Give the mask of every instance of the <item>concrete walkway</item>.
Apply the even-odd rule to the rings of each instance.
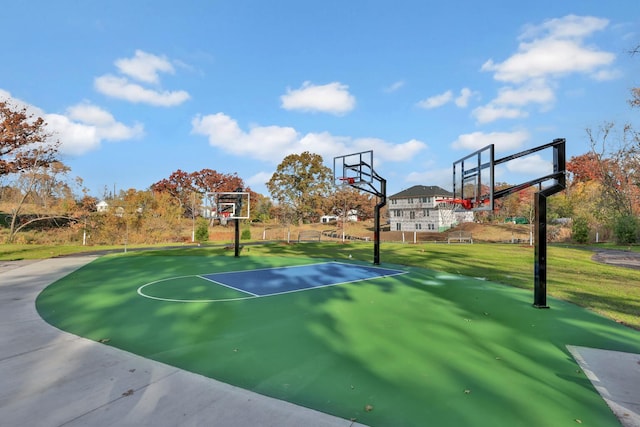
[[[0,266],[0,424],[7,427],[30,426],[212,426],[345,427],[362,425],[353,422],[257,394],[194,374],[58,330],[42,320],[35,309],[35,298],[44,287],[96,258],[91,256],[48,259],[36,262],[4,263]]]

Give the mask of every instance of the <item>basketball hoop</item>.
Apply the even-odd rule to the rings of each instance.
[[[351,185],[355,184],[355,178],[353,177],[340,177],[339,180],[343,182],[341,183],[344,185]]]
[[[436,199],[435,202],[440,207],[445,208],[449,208],[455,210],[461,208],[466,210],[470,210],[473,208],[473,204],[471,200],[465,199],[461,199],[457,198],[455,199]]]

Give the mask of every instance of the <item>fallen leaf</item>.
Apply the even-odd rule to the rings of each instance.
[[[364,408],[366,412],[369,412],[373,410],[373,406],[369,404],[365,405],[365,408]]]
[[[134,394],[134,390],[132,389],[127,390],[126,392],[122,393],[122,396],[130,396]]]
[[[470,394],[471,392],[471,390],[469,389],[465,389],[464,392],[466,394]]]
[[[97,341],[100,343],[106,343],[110,341],[110,339],[108,338],[103,338]]]

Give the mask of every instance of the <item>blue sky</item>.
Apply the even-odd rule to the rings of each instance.
[[[497,158],[566,137],[569,157],[590,150],[585,128],[596,129],[605,122],[637,122],[638,113],[628,107],[629,89],[640,84],[640,57],[627,53],[640,43],[640,1],[577,0],[522,2],[502,0],[433,1],[421,0],[293,0],[71,1],[15,0],[2,5],[4,58],[0,67],[0,98],[28,107],[45,118],[62,143],[62,159],[97,198],[107,189],[145,189],[179,169],[188,172],[209,168],[225,173],[237,173],[252,189],[268,196],[265,184],[285,155],[307,151],[321,154],[330,167],[334,156],[373,149],[375,170],[388,181],[389,195],[416,184],[451,186],[452,162],[489,143],[496,143]],[[542,153],[503,170],[496,179],[515,184],[545,170],[550,160]]]

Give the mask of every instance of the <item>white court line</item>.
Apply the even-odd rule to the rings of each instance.
[[[202,279],[228,288],[239,292],[246,293],[255,297],[259,296],[260,295],[254,293],[237,288],[227,284],[210,279],[202,275],[196,275],[196,277],[198,277]],[[209,273],[212,274],[219,274],[217,273]],[[227,274],[225,273],[220,273],[223,274]]]

